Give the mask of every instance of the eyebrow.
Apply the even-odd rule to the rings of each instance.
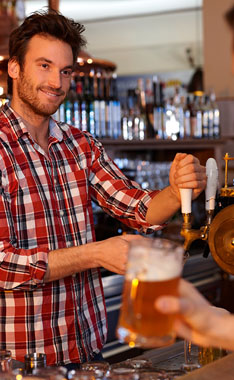
[[[47,63],[53,64],[53,61],[50,60],[44,57],[40,57],[36,59],[35,62],[45,61]],[[68,65],[64,67],[63,68],[62,70],[66,69],[70,69],[73,70],[73,65]]]

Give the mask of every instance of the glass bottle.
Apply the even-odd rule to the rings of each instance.
[[[24,359],[25,365],[25,370],[26,374],[33,374],[33,371],[38,368],[45,368],[46,366],[46,355],[43,353],[39,353],[33,352],[35,353],[32,353],[25,355]]]

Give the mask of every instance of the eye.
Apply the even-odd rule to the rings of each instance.
[[[45,69],[49,68],[49,65],[47,63],[43,63],[42,62],[41,67]]]
[[[70,77],[72,74],[72,70],[70,69],[65,69],[60,72],[66,77]]]

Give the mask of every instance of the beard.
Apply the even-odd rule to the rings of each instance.
[[[21,100],[28,108],[30,110],[34,113],[40,116],[48,117],[54,114],[58,108],[63,102],[66,95],[64,91],[52,88],[48,86],[39,85],[35,87],[30,79],[31,78],[26,78],[26,76],[22,70],[20,73],[20,79],[17,84],[17,88],[18,96]],[[43,103],[39,98],[38,94],[42,90],[50,92],[64,97],[62,99],[58,104],[52,103],[48,101]]]

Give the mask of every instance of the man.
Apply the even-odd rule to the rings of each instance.
[[[95,243],[91,199],[95,199],[104,210],[130,226],[139,230],[157,229],[180,208],[179,187],[192,187],[194,198],[203,190],[206,182],[204,169],[192,155],[178,154],[173,162],[170,174],[170,186],[161,191],[144,191],[135,183],[128,180],[106,154],[101,144],[89,134],[62,123],[57,123],[50,117],[63,101],[69,89],[72,72],[79,50],[85,43],[82,35],[83,29],[81,25],[57,13],[48,13],[36,13],[28,17],[10,36],[8,73],[13,83],[13,93],[10,107],[4,105],[0,114],[0,218],[1,222],[0,237],[0,286],[1,290],[0,313],[0,340],[2,348],[11,350],[14,358],[22,362],[27,352],[46,352],[48,365],[78,363],[92,359],[103,347],[106,337],[106,313],[101,280],[98,268],[102,266],[111,271],[124,275],[127,258],[128,244],[135,236],[116,237]]]

